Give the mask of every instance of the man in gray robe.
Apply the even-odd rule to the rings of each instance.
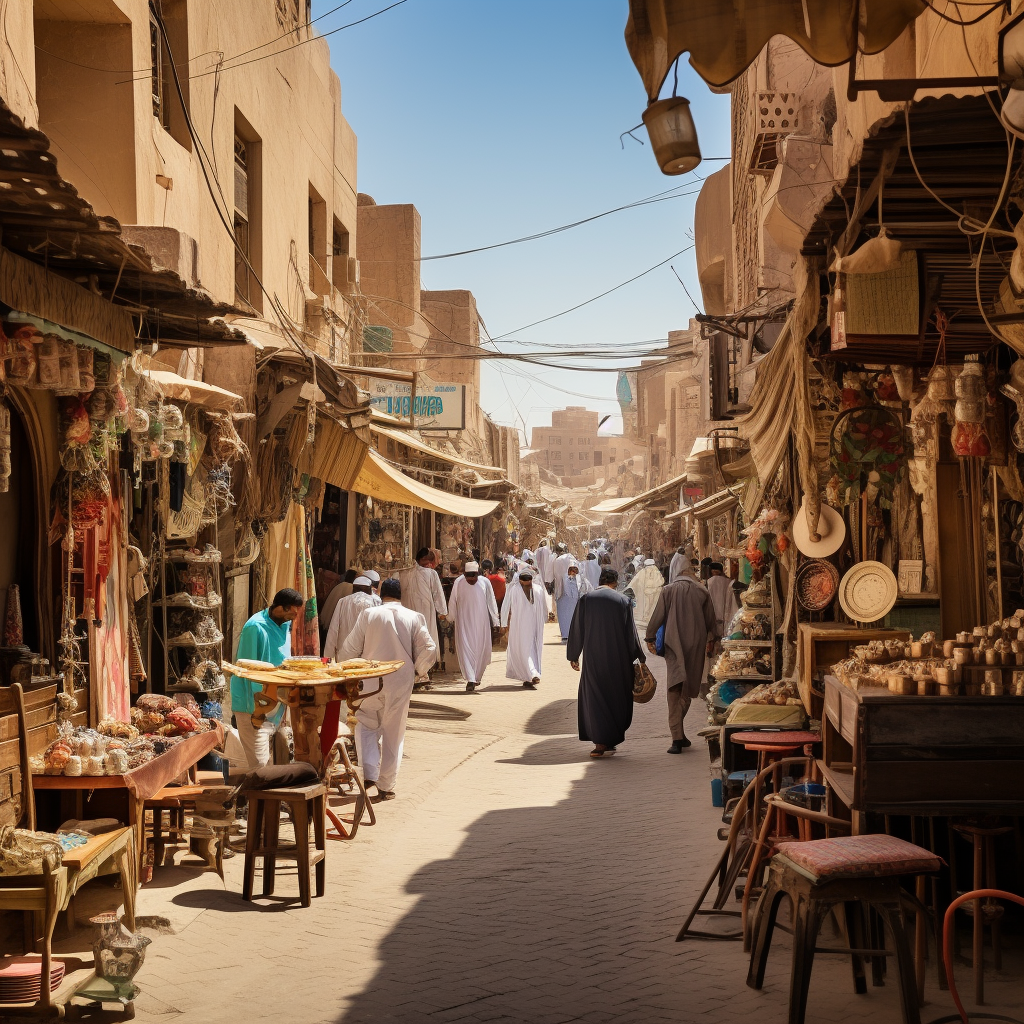
[[[665,626],[664,644],[667,673],[669,722],[672,740],[668,753],[678,754],[691,745],[684,732],[684,720],[693,698],[699,695],[705,659],[710,655],[719,636],[715,609],[711,596],[703,585],[691,576],[684,576],[663,588],[646,627],[645,641],[653,654],[658,627]]]

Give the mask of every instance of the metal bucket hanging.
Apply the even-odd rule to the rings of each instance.
[[[663,173],[667,175],[684,174],[694,169],[702,160],[697,135],[688,100],[682,97],[673,97],[652,102],[643,112],[642,119],[647,128],[654,154]]]

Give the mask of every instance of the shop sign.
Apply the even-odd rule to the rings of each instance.
[[[435,382],[421,373],[417,379],[416,393],[413,401],[411,384],[368,377],[368,390],[373,408],[382,413],[404,420],[411,419],[416,429],[456,430],[465,429],[465,385],[451,383]]]

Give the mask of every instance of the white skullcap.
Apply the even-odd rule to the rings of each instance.
[[[464,571],[467,573],[479,573],[479,564],[474,561],[466,562]]]
[[[367,575],[362,575],[353,580],[352,587],[359,586],[372,587],[372,582]]]

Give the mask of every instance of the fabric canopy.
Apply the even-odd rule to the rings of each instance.
[[[390,465],[370,448],[352,489],[376,499],[427,509],[440,513],[472,518],[481,518],[493,512],[500,503],[495,500],[480,500],[447,493],[413,479]]]
[[[819,64],[833,66],[844,64],[858,51],[875,54],[890,45],[929,5],[923,0],[630,0],[630,12],[625,33],[627,47],[644,83],[650,102],[656,100],[667,75],[677,57],[687,51],[691,65],[710,86],[723,87],[735,79],[751,64],[772,36],[782,34],[792,39]],[[855,22],[859,2],[860,32]]]
[[[311,475],[344,490],[353,490],[363,466],[368,448],[367,442],[354,431],[325,416],[319,416],[318,421],[318,431],[313,453]]]
[[[608,499],[585,511],[608,514],[619,513],[641,505],[647,506],[658,499],[667,499],[684,484],[687,478],[685,473],[664,483],[632,497],[624,498]]]
[[[239,395],[207,382],[185,378],[174,372],[168,370],[150,369],[147,374],[168,398],[203,406],[210,409],[230,411],[238,409],[243,401]]]
[[[395,430],[371,422],[371,430],[379,435],[436,460],[483,472],[501,474],[505,471],[500,467],[478,464],[433,448],[421,441],[417,437]],[[378,414],[374,410],[371,417],[375,419]]]
[[[104,343],[121,352],[131,354],[135,349],[135,330],[130,313],[124,307],[118,306],[73,282],[18,256],[6,249],[0,248],[0,301],[16,310],[45,319]]]

